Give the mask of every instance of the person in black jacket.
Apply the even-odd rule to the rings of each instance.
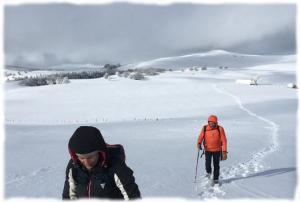
[[[97,128],[90,126],[79,126],[70,139],[68,145],[71,158],[66,169],[66,175],[62,198],[65,199],[93,198],[120,199],[130,200],[131,199],[139,199],[141,196],[138,186],[135,182],[135,179],[133,175],[133,171],[125,164],[125,153],[122,145],[110,145],[105,142],[100,132]]]

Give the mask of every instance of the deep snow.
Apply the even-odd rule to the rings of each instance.
[[[60,198],[64,181],[65,167],[68,160],[67,143],[70,136],[79,125],[92,125],[98,127],[108,143],[119,143],[124,145],[127,157],[127,163],[135,172],[135,176],[143,197],[179,197],[187,199],[203,199],[218,198],[225,199],[248,198],[276,198],[293,199],[296,187],[296,137],[297,90],[288,88],[285,84],[296,81],[296,65],[293,56],[274,56],[273,61],[268,61],[268,64],[255,62],[255,66],[243,67],[242,61],[236,68],[222,69],[212,67],[205,71],[178,71],[164,73],[144,81],[137,81],[116,77],[112,79],[72,80],[70,84],[34,87],[21,87],[9,82],[5,84],[5,186],[5,197],[43,197]],[[221,186],[212,188],[204,177],[204,158],[200,159],[197,183],[193,183],[194,179],[197,152],[196,147],[196,139],[201,128],[210,114],[217,114],[221,125],[225,128],[229,147],[228,160],[221,163]],[[259,85],[255,86],[236,84],[235,79],[247,79],[259,75]],[[211,62],[212,52],[207,59]],[[218,50],[215,55],[221,54]]]

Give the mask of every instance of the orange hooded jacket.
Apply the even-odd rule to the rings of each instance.
[[[200,144],[204,141],[205,142],[204,146],[206,151],[215,152],[219,151],[226,152],[227,152],[227,141],[224,129],[222,126],[219,125],[218,124],[216,128],[212,128],[208,125],[206,125],[206,131],[204,135],[204,126],[202,129],[199,135],[197,143]],[[210,116],[208,120],[208,121],[212,121],[217,123],[217,117],[215,116]],[[219,130],[218,132],[218,128],[219,126]],[[219,133],[220,130],[220,135]]]

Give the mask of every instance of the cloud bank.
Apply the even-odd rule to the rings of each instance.
[[[105,5],[46,4],[40,5],[28,4],[16,6],[6,6],[4,12],[4,39],[5,63],[13,65],[25,65],[47,66],[74,63],[93,63],[97,64],[114,63],[119,63],[123,64],[163,57],[220,49],[245,53],[258,54],[285,54],[295,53],[296,47],[296,4],[220,4],[216,5],[202,4],[174,4],[166,6],[131,4],[127,3],[114,3]]]

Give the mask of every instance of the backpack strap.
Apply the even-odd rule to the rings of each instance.
[[[218,126],[217,128],[220,138],[221,141],[221,136],[220,127]]]
[[[201,159],[202,157],[205,153],[205,137],[206,129],[206,125],[204,125],[203,129],[204,133],[203,142],[203,151],[200,157]]]

